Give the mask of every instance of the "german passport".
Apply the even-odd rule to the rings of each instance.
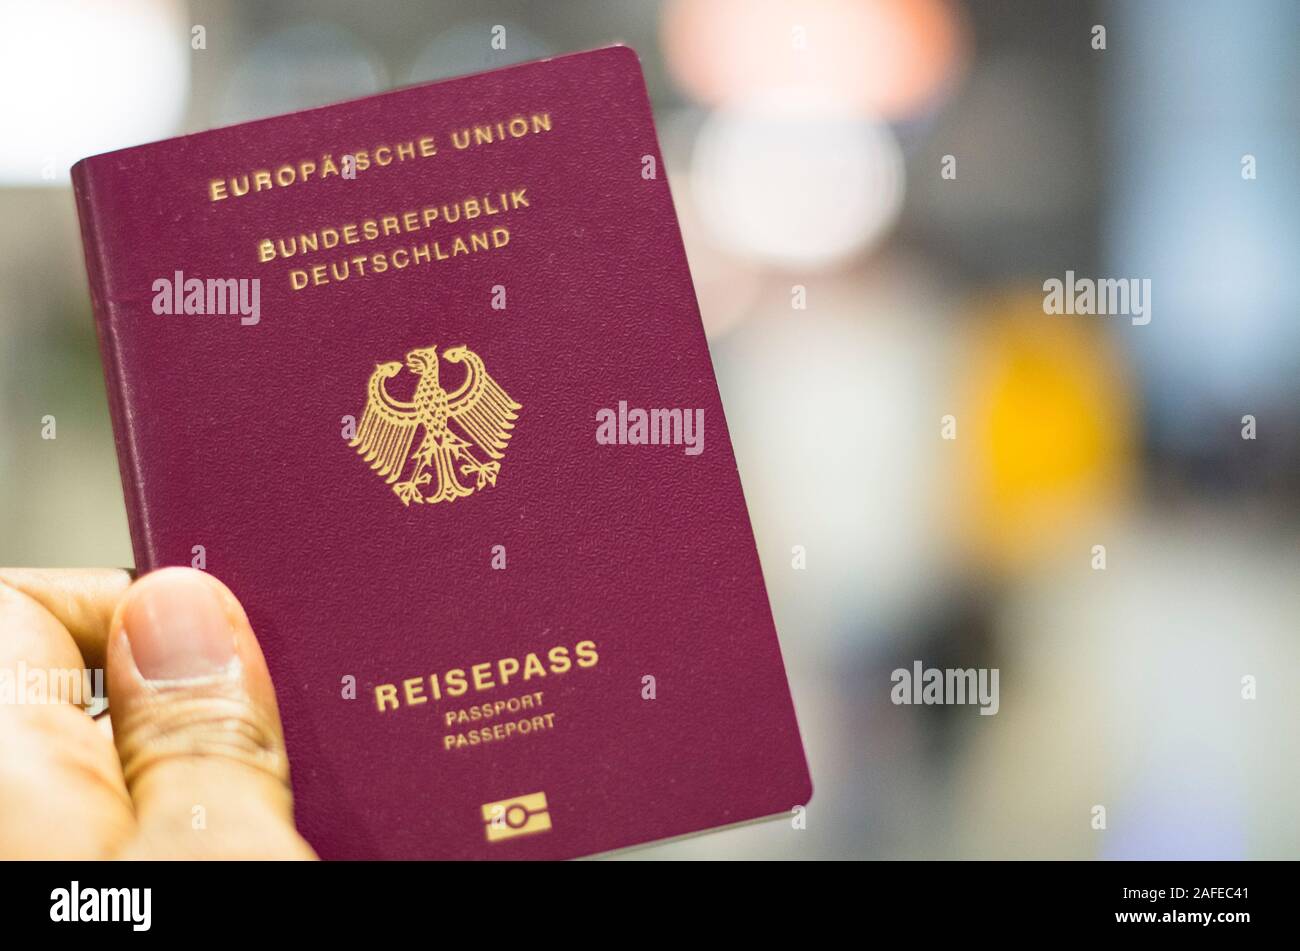
[[[810,780],[750,524],[638,62],[632,50],[613,46],[86,158],[73,175],[137,569],[196,564],[222,578],[242,600],[264,647],[282,707],[300,830],[324,858],[569,858],[797,811],[811,796]]]

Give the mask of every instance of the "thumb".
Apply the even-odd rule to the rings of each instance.
[[[138,820],[138,835],[127,851],[132,858],[229,857],[310,858],[310,850],[293,829],[287,758],[273,689],[265,662],[242,607],[228,588],[206,573],[184,568],[166,568],[133,582],[114,613],[107,646],[107,678],[114,737]]]

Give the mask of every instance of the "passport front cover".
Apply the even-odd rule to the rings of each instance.
[[[300,830],[324,858],[572,858],[784,813],[809,801],[810,780],[753,538],[639,66],[633,51],[615,46],[90,157],[73,172],[137,569],[201,563],[241,597],[264,648],[282,707]]]

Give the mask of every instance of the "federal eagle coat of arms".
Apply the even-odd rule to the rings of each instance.
[[[466,366],[464,381],[451,392],[440,386],[437,346],[413,350],[406,355],[405,367],[419,378],[410,401],[396,399],[387,392],[386,384],[403,370],[401,361],[378,363],[368,382],[367,400],[355,437],[349,443],[393,489],[404,505],[455,501],[487,486],[494,486],[520,407],[487,371],[481,358],[463,345],[444,349],[441,359]],[[421,429],[424,433],[413,454],[410,449]],[[397,481],[410,463],[408,478]]]

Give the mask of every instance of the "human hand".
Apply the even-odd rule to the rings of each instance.
[[[307,859],[316,857],[294,828],[284,741],[270,675],[248,619],[234,595],[212,576],[187,568],[165,568],[134,581],[122,570],[0,569],[0,858]],[[85,711],[84,671],[106,667],[109,713],[93,720]]]

